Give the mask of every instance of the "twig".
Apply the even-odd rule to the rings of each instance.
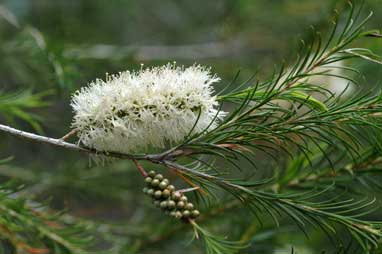
[[[88,153],[96,153],[94,152],[93,152],[89,149],[83,148],[71,143],[66,142],[60,139],[57,139],[43,136],[23,131],[4,125],[0,124],[0,131],[8,133],[14,136],[28,140],[39,143],[44,143],[56,146],[75,151],[79,152]]]
[[[241,186],[236,185],[214,176],[198,171],[189,168],[178,164],[172,161],[177,157],[189,153],[189,151],[185,151],[181,149],[175,150],[170,150],[163,153],[157,154],[147,154],[141,155],[125,154],[113,152],[98,151],[94,149],[83,147],[70,143],[66,142],[61,139],[57,139],[43,136],[23,131],[4,125],[0,124],[0,131],[8,133],[14,136],[35,142],[48,144],[66,149],[83,153],[101,155],[122,159],[126,159],[135,161],[142,160],[146,160],[156,164],[160,164],[166,167],[175,171],[187,172],[205,179],[216,182],[219,182],[220,185],[235,187],[239,189],[245,189]],[[192,186],[196,187],[194,183]],[[197,189],[200,191],[203,189]]]
[[[201,188],[199,186],[195,186],[195,187],[183,189],[177,191],[175,192],[182,193],[190,192],[193,191],[198,190]]]
[[[78,131],[78,129],[74,129],[72,130],[68,133],[64,135],[64,136],[60,138],[61,140],[65,141],[76,134]]]
[[[147,177],[148,174],[147,173],[143,167],[142,168],[142,164],[141,166],[136,159],[133,159],[133,161],[136,167],[143,177]]]
[[[185,190],[190,190],[188,189],[196,190],[202,194],[204,195],[208,195],[207,194],[203,189],[198,186],[185,176],[181,173],[178,172],[183,170],[180,169],[180,168],[174,165],[167,164],[169,163],[165,161],[163,162],[166,167],[173,170],[174,173],[184,181],[191,186],[193,187]],[[180,190],[177,192],[185,192],[187,191]]]
[[[145,160],[150,161],[154,163],[160,163],[165,160],[171,160],[179,156],[183,155],[183,152],[176,150],[170,150],[163,153],[157,154],[146,154],[142,155],[126,154],[114,152],[98,151],[94,149],[80,146],[72,143],[67,142],[62,139],[57,139],[43,136],[28,132],[23,131],[4,125],[0,124],[0,131],[7,133],[11,135],[38,143],[42,143],[51,145],[74,151],[83,153],[101,155],[122,159],[137,160]]]
[[[149,161],[156,164],[160,164],[168,168],[178,171],[191,173],[198,176],[208,180],[215,181],[219,181],[221,184],[232,187],[242,188],[241,186],[237,186],[224,180],[207,174],[202,172],[196,171],[173,162],[174,159],[185,154],[190,154],[190,150],[184,150],[180,149],[176,150],[169,150],[165,152],[158,154],[146,154],[142,155],[126,154],[114,152],[98,151],[94,149],[79,146],[72,143],[66,142],[61,139],[57,139],[43,136],[23,131],[4,125],[0,124],[0,131],[11,134],[11,135],[28,140],[39,143],[44,143],[74,151],[83,153],[100,155],[122,159],[126,159],[136,161],[140,160],[144,160]],[[199,187],[198,191],[203,191]],[[191,186],[196,187],[194,184]]]

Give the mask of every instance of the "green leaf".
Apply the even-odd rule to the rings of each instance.
[[[301,104],[310,106],[312,108],[319,111],[327,111],[328,109],[326,105],[320,101],[316,99],[312,96],[305,93],[301,91],[292,91],[284,94],[283,95],[281,98],[286,97],[291,100],[294,101],[300,102]]]

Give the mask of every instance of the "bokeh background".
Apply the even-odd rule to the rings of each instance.
[[[312,26],[324,33],[330,29],[329,21],[333,19],[333,9],[345,9],[347,1],[319,0],[172,0],[151,1],[109,0],[1,0],[0,5],[0,92],[21,92],[20,102],[31,116],[24,116],[21,112],[18,119],[6,115],[12,107],[0,109],[0,121],[27,131],[37,132],[58,138],[70,130],[71,118],[70,97],[72,93],[92,80],[105,77],[105,73],[115,73],[129,69],[139,69],[141,65],[152,66],[174,61],[182,65],[197,63],[210,66],[222,79],[221,86],[230,82],[240,69],[239,81],[245,80],[255,73],[259,79],[265,78],[281,63],[291,63],[295,58],[301,39],[310,40]],[[96,165],[86,156],[47,146],[30,143],[0,134],[0,158],[15,156],[8,165],[0,165],[0,181],[12,179],[25,184],[25,195],[33,196],[38,201],[50,200],[50,206],[55,209],[66,209],[71,215],[100,224],[105,232],[110,231],[111,240],[119,249],[114,253],[203,253],[196,245],[186,245],[190,238],[189,230],[160,215],[141,191],[143,185],[140,176],[130,162],[118,162]],[[214,216],[210,219],[212,228],[238,239],[249,239],[254,244],[246,253],[289,253],[292,245],[301,253],[317,253],[327,244],[322,234],[313,232],[308,239],[291,225],[277,230],[272,227],[258,228],[248,213],[237,208]],[[364,75],[359,90],[371,90],[379,86],[382,79],[382,68],[362,62],[353,62],[352,66],[361,69]],[[381,29],[382,19],[382,0],[366,0],[364,11],[374,10],[374,15],[368,26]],[[29,97],[28,92],[41,93],[49,104],[36,107]],[[360,42],[382,56],[382,41],[366,40]],[[275,164],[262,160],[260,155],[258,163],[264,172],[257,173],[263,175],[271,171]],[[99,248],[105,248],[109,244],[100,239]],[[327,245],[329,251],[333,248]]]

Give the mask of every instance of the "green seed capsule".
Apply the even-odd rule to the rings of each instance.
[[[168,183],[164,181],[162,181],[161,183],[160,181],[159,188],[161,189],[165,189],[167,187]]]
[[[201,213],[197,210],[193,210],[191,213],[191,217],[193,218],[197,218],[200,214]]]
[[[167,201],[164,201],[160,202],[160,208],[164,209],[167,208],[168,204],[168,202]]]
[[[183,216],[181,217],[185,218],[189,218],[191,214],[191,212],[187,210],[183,211],[183,215],[182,213]]]
[[[173,212],[170,212],[169,216],[170,214],[170,216],[175,217],[176,216],[176,212],[175,211],[171,211]]]
[[[188,200],[186,196],[181,196],[180,200],[184,202],[187,202]]]
[[[166,189],[162,191],[162,196],[163,198],[167,198],[170,197],[171,194],[169,190],[167,189]]]
[[[168,185],[167,188],[170,192],[174,192],[175,190],[175,186],[173,185]]]
[[[142,191],[143,191],[143,193],[147,194],[148,188],[146,187],[144,187]]]
[[[151,186],[156,187],[160,184],[160,181],[158,179],[154,179],[153,181],[152,179]]]
[[[181,194],[180,193],[174,192],[171,197],[173,197],[171,198],[175,201],[179,201],[181,197]]]
[[[154,199],[153,204],[158,207],[160,206],[160,201],[156,200],[155,201]]]
[[[149,184],[150,183],[151,183],[153,179],[150,177],[146,177],[145,179],[145,183]]]
[[[181,209],[184,208],[185,204],[183,201],[179,201],[177,204],[177,208]]]
[[[156,172],[152,170],[152,172],[151,170],[148,174],[148,176],[153,177],[156,175]]]
[[[159,190],[158,190],[154,192],[154,196],[156,199],[160,199],[162,196],[162,192]]]
[[[172,200],[169,200],[167,203],[167,208],[170,209],[174,209],[176,207],[176,203]]]
[[[153,178],[160,180],[158,181],[162,181],[164,177],[162,176],[164,175],[158,174]]]
[[[194,205],[191,203],[187,203],[185,207],[185,209],[189,210],[193,210],[194,209]]]
[[[176,211],[175,214],[175,218],[179,219],[182,218],[182,214],[183,216],[182,212],[178,211]]]
[[[155,191],[153,190],[155,189],[148,189],[147,192],[148,195],[153,196]]]

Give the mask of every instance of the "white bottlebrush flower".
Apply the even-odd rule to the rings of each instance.
[[[78,91],[73,95],[71,105],[75,114],[72,126],[78,130],[79,140],[86,146],[101,151],[128,153],[136,153],[145,152],[152,149],[164,148],[181,142],[194,126],[194,133],[216,126],[217,122],[224,116],[224,112],[217,112],[218,103],[214,94],[212,84],[221,80],[215,75],[211,74],[210,69],[197,65],[186,68],[178,67],[173,64],[168,64],[164,66],[142,69],[136,72],[125,71],[116,75],[108,76],[105,81],[99,79]],[[216,113],[218,116],[215,120]]]

